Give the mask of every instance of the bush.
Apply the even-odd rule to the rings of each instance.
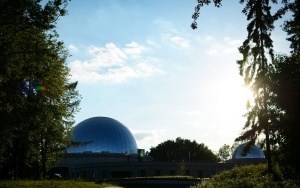
[[[225,171],[218,174],[212,178],[207,180],[203,180],[203,182],[194,188],[299,188],[295,181],[287,180],[278,181],[274,181],[273,175],[267,175],[267,166],[264,164],[260,164],[258,165],[253,165],[238,167],[236,167],[231,170]]]

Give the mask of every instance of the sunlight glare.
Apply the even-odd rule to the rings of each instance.
[[[248,88],[244,87],[242,83],[238,80],[230,79],[231,80],[226,80],[219,88],[217,98],[217,106],[220,111],[219,112],[223,114],[222,116],[226,118],[234,116],[238,114],[244,114],[246,111],[246,105],[248,100],[251,100],[252,96],[252,92]]]

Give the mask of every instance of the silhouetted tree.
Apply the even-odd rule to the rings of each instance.
[[[275,94],[270,91],[271,83],[269,69],[274,59],[273,46],[273,42],[271,38],[271,32],[274,28],[274,21],[282,17],[288,10],[292,10],[297,18],[299,15],[299,2],[297,1],[292,2],[288,0],[283,0],[282,2],[283,6],[272,16],[270,2],[276,4],[277,0],[264,0],[250,1],[240,0],[239,2],[246,5],[242,11],[247,17],[249,23],[247,27],[248,34],[247,38],[239,49],[240,53],[243,55],[243,59],[238,61],[237,62],[240,68],[240,74],[244,77],[245,85],[251,88],[254,94],[254,102],[248,104],[247,120],[244,126],[244,132],[235,140],[240,141],[249,141],[245,149],[249,149],[251,145],[258,139],[260,134],[265,134],[265,138],[266,154],[268,162],[268,172],[272,173],[272,169],[271,144],[270,140],[275,140],[276,135],[278,132],[277,127],[272,125],[276,124],[276,121],[277,111],[275,104],[271,100],[271,96]],[[295,28],[300,28],[294,25],[300,22],[294,19],[293,21],[287,21],[285,25],[285,29],[291,37],[289,39],[296,50],[299,41],[299,33],[294,32]],[[194,19],[192,26],[193,29],[197,28],[197,23],[196,21],[199,16],[200,9],[202,6],[211,2],[210,0],[199,0],[192,18]],[[221,0],[214,0],[214,4],[219,8],[221,5]]]
[[[278,149],[278,160],[281,165],[284,169],[285,175],[291,178],[292,175],[294,175],[293,171],[295,171],[299,179],[300,175],[300,164],[299,160],[300,156],[300,147],[296,144],[300,142],[300,117],[300,108],[299,110],[300,102],[300,56],[295,54],[291,55],[293,56],[278,55],[275,59],[270,76],[273,84],[271,90],[274,94],[272,101],[274,102],[277,110],[276,122],[277,130],[279,133],[275,140],[272,141],[276,144],[280,146]]]
[[[196,143],[196,141],[192,141],[178,137],[175,141],[171,140],[168,140],[162,143],[155,147],[150,148],[149,156],[153,157],[155,161],[209,161],[216,162],[217,160],[217,156],[215,156],[213,152],[209,149],[203,143],[201,144]]]
[[[296,0],[291,2],[289,1],[285,1],[285,6],[281,8],[275,16],[275,19],[278,19],[278,17],[281,17],[285,12],[289,10],[292,14],[292,18],[284,22],[284,31],[290,36],[286,39],[291,42],[290,46],[292,50],[291,53],[293,53],[299,55],[300,53],[300,8],[300,1],[298,0]]]
[[[268,0],[253,1],[255,2],[248,1],[243,11],[247,18],[250,22],[247,28],[248,36],[239,50],[243,55],[243,59],[236,62],[240,65],[240,73],[244,78],[246,85],[251,87],[254,94],[254,104],[248,106],[247,120],[244,127],[245,132],[243,132],[241,136],[237,138],[237,141],[244,140],[250,141],[249,143],[253,144],[262,132],[265,134],[266,152],[268,163],[268,172],[272,174],[272,161],[270,149],[270,132],[269,103],[269,80],[268,73],[269,65],[272,61],[274,57],[273,50],[273,42],[270,37],[274,26],[274,21],[270,11],[271,7]]]

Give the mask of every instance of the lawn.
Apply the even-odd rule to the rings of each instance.
[[[15,181],[0,181],[0,187],[3,188],[44,188],[42,187],[51,188],[103,188],[112,186],[112,184],[105,183],[99,184],[97,184],[94,182],[77,181],[71,180],[67,181],[51,180],[19,180]]]

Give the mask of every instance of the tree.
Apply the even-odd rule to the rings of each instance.
[[[171,140],[168,140],[162,143],[155,147],[150,148],[149,156],[153,157],[155,161],[209,161],[216,162],[218,158],[214,155],[212,151],[207,148],[208,147],[203,144],[199,144],[195,142],[197,141],[192,141],[178,137],[175,141]]]
[[[292,19],[285,21],[284,27],[284,31],[286,31],[289,36],[287,39],[287,40],[291,42],[290,46],[292,50],[291,53],[294,53],[298,55],[300,54],[300,23],[299,25],[300,19],[300,1],[298,0],[296,0],[292,3],[287,3],[286,1],[286,4],[281,11],[281,12],[285,12],[286,10],[290,10],[292,13]]]
[[[248,111],[247,116],[247,120],[244,127],[244,132],[235,140],[240,141],[249,141],[246,150],[257,140],[260,134],[265,134],[266,155],[268,160],[268,172],[272,174],[272,169],[271,146],[274,152],[279,152],[278,157],[283,156],[278,161],[285,161],[287,166],[293,167],[300,174],[299,156],[298,155],[299,151],[296,147],[295,143],[299,142],[298,138],[300,133],[299,126],[299,111],[297,107],[299,98],[299,82],[298,77],[299,73],[300,27],[300,14],[299,10],[300,4],[299,0],[292,1],[288,0],[283,0],[281,8],[276,11],[274,15],[271,15],[271,7],[270,2],[276,4],[277,0],[264,0],[250,1],[240,0],[240,3],[245,3],[245,7],[242,11],[250,22],[247,27],[248,34],[247,38],[239,49],[243,56],[242,60],[237,61],[240,67],[240,73],[244,78],[245,84],[253,90],[254,94],[254,101],[247,106]],[[273,43],[270,36],[273,29],[274,22],[282,17],[288,11],[292,11],[292,19],[285,21],[283,29],[290,36],[286,39],[291,42],[292,56],[280,55],[274,59],[273,50]],[[199,11],[202,6],[211,2],[210,0],[199,0],[192,18],[194,19],[192,26],[193,30],[198,27],[196,21],[199,16]],[[217,7],[221,6],[221,0],[213,0]]]
[[[229,145],[225,144],[219,149],[219,150],[217,155],[222,162],[224,162],[229,159],[229,158],[231,154],[231,149]]]
[[[273,23],[274,21],[270,11],[271,7],[268,0],[261,0],[253,2],[247,2],[243,12],[247,17],[250,22],[247,28],[248,32],[248,36],[239,50],[243,55],[243,59],[236,62],[240,65],[240,72],[241,76],[244,76],[245,84],[251,88],[254,94],[255,101],[253,106],[248,106],[249,110],[247,114],[247,120],[244,127],[245,131],[242,135],[237,138],[237,141],[243,140],[247,140],[252,144],[255,142],[261,133],[265,133],[266,153],[268,164],[268,172],[272,174],[272,161],[270,149],[270,131],[269,104],[268,105],[269,97],[269,79],[267,75],[270,63],[267,58],[268,54],[272,62],[273,58],[273,45],[270,36],[274,27]]]
[[[67,0],[51,0],[47,2],[43,2],[44,6],[41,5],[39,0],[17,0],[13,1],[5,0],[0,2],[0,105],[0,115],[1,123],[0,140],[1,144],[0,149],[0,170],[1,178],[38,178],[41,176],[45,176],[49,168],[64,154],[66,146],[69,144],[71,133],[71,126],[74,122],[73,115],[78,109],[80,97],[76,88],[77,82],[71,83],[68,81],[69,71],[65,63],[68,54],[62,42],[57,40],[58,36],[55,30],[55,23],[59,16],[65,15],[65,8],[67,4]]]
[[[299,164],[300,152],[299,147],[294,143],[299,143],[300,139],[299,140],[300,128],[299,129],[300,121],[300,112],[299,108],[300,103],[299,99],[300,91],[300,25],[300,0],[296,0],[292,3],[287,3],[285,7],[284,7],[292,12],[292,18],[284,23],[284,30],[290,36],[286,39],[291,42],[290,46],[292,50],[292,55],[288,56],[284,55],[279,55],[276,59],[273,71],[271,75],[274,84],[274,88],[272,88],[276,94],[276,103],[283,113],[280,117],[280,121],[279,124],[281,129],[282,137],[281,152],[284,156],[282,161],[283,161],[284,166],[292,168],[292,171],[295,171],[296,178],[300,179],[300,162]]]
[[[300,112],[299,108],[300,102],[300,56],[295,54],[290,56],[282,55],[278,55],[275,60],[270,76],[271,76],[272,84],[271,90],[275,94],[273,100],[278,110],[277,121],[277,126],[280,133],[276,140],[274,140],[274,143],[279,144],[279,162],[281,166],[285,168],[286,175],[290,178],[295,174],[290,170],[295,171],[299,179],[300,175],[300,165],[299,161],[300,155],[300,149],[296,143],[300,143],[300,136],[299,138],[300,130],[300,118]]]
[[[249,141],[245,149],[249,149],[252,144],[257,140],[260,134],[265,134],[265,139],[266,153],[268,164],[268,169],[269,173],[272,173],[272,163],[270,143],[270,127],[272,118],[272,104],[270,101],[270,78],[268,77],[269,67],[274,58],[273,47],[273,42],[271,38],[271,32],[274,28],[274,22],[275,18],[271,13],[270,0],[264,0],[250,1],[240,0],[240,3],[244,3],[245,7],[242,11],[247,17],[249,23],[247,27],[248,34],[247,38],[239,49],[240,53],[244,56],[242,60],[237,61],[240,69],[240,75],[244,77],[245,85],[251,88],[254,94],[254,102],[248,105],[247,120],[244,126],[244,132],[235,141]],[[206,4],[210,3],[210,1],[200,0],[195,8],[195,12],[193,16],[194,20],[191,28],[197,28],[196,20],[199,15],[200,7]],[[281,9],[275,14],[277,18],[282,16],[286,11]],[[215,5],[219,7],[221,4],[221,0],[214,0]],[[277,3],[277,0],[272,0],[271,3]],[[287,5],[289,1],[282,1]]]

